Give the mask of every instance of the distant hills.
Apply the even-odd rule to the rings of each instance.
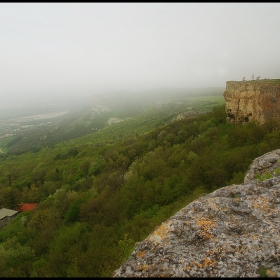
[[[109,277],[128,259],[134,248],[135,243],[143,240],[158,226],[192,201],[226,185],[239,184],[243,182],[245,173],[254,158],[279,147],[280,143],[279,123],[273,120],[260,125],[251,122],[238,126],[226,122],[225,102],[222,91],[216,93],[206,89],[199,94],[187,94],[167,92],[164,98],[136,96],[126,97],[125,93],[101,96],[87,106],[52,120],[50,124],[27,127],[18,131],[17,135],[0,139],[0,147],[3,152],[0,155],[0,207],[14,209],[19,203],[37,203],[37,207],[30,212],[21,213],[0,230],[0,277]],[[99,123],[100,129],[88,132]],[[269,174],[257,174],[265,179]],[[113,119],[122,120],[114,123],[108,121]]]
[[[2,111],[2,121],[0,116],[0,148],[11,153],[22,153],[30,150],[35,151],[45,146],[50,146],[62,141],[68,140],[89,134],[97,131],[109,125],[112,119],[127,119],[137,115],[154,106],[164,106],[172,104],[180,105],[182,107],[178,114],[184,111],[184,104],[191,102],[191,98],[203,96],[214,96],[218,95],[222,96],[224,89],[220,88],[167,89],[158,89],[141,92],[124,91],[108,93],[85,97],[72,97],[68,99],[47,100],[41,103],[40,102],[27,104],[19,109],[11,108]],[[8,138],[3,141],[1,146],[1,138]]]

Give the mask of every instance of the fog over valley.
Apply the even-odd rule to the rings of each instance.
[[[121,3],[0,3],[0,37],[1,41],[0,52],[0,91],[1,99],[0,106],[1,110],[31,106],[44,109],[44,102],[50,111],[56,104],[69,103],[70,107],[84,102],[90,96],[126,90],[135,95],[152,89],[171,88],[225,87],[225,81],[232,80],[251,79],[253,74],[262,78],[278,78],[280,73],[278,52],[280,45],[278,33],[280,26],[279,11],[280,13],[280,3]]]
[[[174,277],[221,276],[280,277],[279,260],[279,236],[280,166],[280,55],[280,3],[38,3],[0,3],[0,269],[0,277],[94,277]]]

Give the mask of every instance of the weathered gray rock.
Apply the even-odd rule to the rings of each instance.
[[[275,277],[280,276],[280,176],[273,171],[279,167],[280,149],[261,156],[253,161],[245,177],[244,184],[227,186],[219,189],[210,194],[195,200],[158,227],[144,241],[137,243],[133,252],[129,259],[114,273],[114,277],[259,277],[259,269],[266,271],[268,277]],[[273,178],[262,181],[256,179],[256,174],[264,174],[268,172],[273,174]]]

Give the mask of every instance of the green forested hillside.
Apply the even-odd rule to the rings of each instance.
[[[196,114],[187,118],[177,120],[174,111],[170,109],[169,114],[160,115],[162,111],[152,110],[141,115],[111,126],[94,134],[60,143],[52,148],[46,147],[35,153],[31,152],[19,155],[2,155],[0,163],[0,197],[2,206],[12,208],[19,202],[39,202],[38,207],[31,212],[20,214],[0,231],[0,277],[108,277],[118,268],[131,252],[135,243],[145,238],[157,226],[177,211],[199,196],[229,184],[243,182],[245,173],[254,158],[279,147],[280,143],[279,123],[271,121],[260,126],[252,123],[236,127],[226,122],[225,105],[221,105],[204,114]]]
[[[165,124],[172,116],[187,111],[191,114],[195,114],[203,112],[224,101],[222,94],[224,90],[223,88],[199,88],[197,89],[165,89],[134,93],[129,91],[116,92],[93,96],[88,102],[90,104],[79,109],[71,110],[67,113],[59,111],[56,117],[55,108],[65,111],[67,107],[57,107],[50,104],[45,104],[53,113],[51,116],[45,113],[49,111],[41,107],[31,110],[34,115],[35,111],[38,115],[25,116],[21,118],[15,118],[0,120],[0,153],[19,154],[30,151],[37,152],[43,147],[51,147],[60,142],[65,141],[94,133],[110,125],[110,119],[116,119],[122,121],[132,118],[129,129],[122,130],[127,134],[130,128],[135,132],[140,128],[140,133],[156,127],[159,124]],[[114,135],[115,139],[122,139],[127,136],[122,134]],[[42,113],[38,114],[41,108]],[[149,120],[153,117],[153,121]]]

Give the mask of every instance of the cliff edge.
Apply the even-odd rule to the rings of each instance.
[[[236,124],[240,124],[245,123],[251,121],[256,121],[262,123],[270,119],[275,119],[280,120],[280,80],[272,80],[271,79],[272,83],[259,81],[240,81],[242,82],[234,81],[230,81],[226,83],[226,89],[223,95],[224,95],[226,105],[227,121]]]
[[[137,243],[133,252],[128,260],[114,273],[114,277],[259,277],[262,272],[267,276],[272,277],[280,276],[280,152],[280,148],[255,159],[246,174],[243,184],[226,186],[215,191],[194,201],[156,228],[154,232],[141,242]]]

